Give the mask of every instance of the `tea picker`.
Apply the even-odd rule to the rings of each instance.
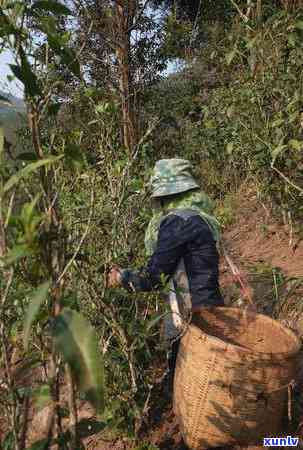
[[[192,174],[192,167],[189,161],[181,159],[163,159],[156,163],[151,180],[151,197],[155,200],[153,214],[145,235],[145,243],[148,260],[146,265],[139,270],[123,269],[114,266],[108,274],[108,287],[120,286],[138,291],[149,291],[163,288],[163,279],[169,280],[169,288],[166,296],[170,304],[171,312],[165,319],[165,338],[172,341],[172,352],[170,360],[170,369],[173,374],[179,343],[178,336],[183,323],[187,321],[191,314],[207,306],[220,306],[224,304],[219,287],[219,257],[217,247],[219,239],[219,223],[213,215],[214,206],[211,200],[200,188]]]

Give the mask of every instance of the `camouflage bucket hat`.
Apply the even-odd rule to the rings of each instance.
[[[192,176],[192,165],[188,160],[178,159],[164,159],[156,162],[151,180],[151,184],[152,192],[151,197],[155,198],[159,197],[172,195],[188,191],[195,188],[199,188],[199,186]]]

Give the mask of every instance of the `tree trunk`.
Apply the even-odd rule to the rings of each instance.
[[[126,1],[117,3],[116,10],[117,35],[119,44],[116,49],[116,54],[119,70],[119,84],[121,103],[122,119],[123,141],[125,148],[129,151],[133,148],[136,143],[137,139],[136,124],[134,102],[134,95],[130,69],[130,31],[135,15],[137,7],[137,2],[133,0]]]
[[[256,17],[259,24],[261,23],[262,15],[262,0],[257,0],[256,11]]]

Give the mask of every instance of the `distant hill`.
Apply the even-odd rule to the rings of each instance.
[[[24,111],[25,109],[25,104],[23,100],[14,96],[10,94],[6,94],[5,92],[0,90],[0,96],[5,98],[9,102],[17,108]],[[5,101],[0,99],[0,110],[2,107],[2,103],[6,103]]]
[[[9,142],[14,145],[16,144],[16,130],[22,126],[25,122],[25,117],[26,109],[24,101],[21,99],[13,96],[2,91],[0,91],[0,127],[3,127],[5,139]]]

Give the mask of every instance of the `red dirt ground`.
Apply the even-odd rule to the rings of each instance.
[[[245,264],[252,264],[260,262],[265,262],[271,264],[272,266],[281,268],[285,275],[295,277],[303,277],[303,237],[295,234],[290,223],[284,225],[274,220],[269,209],[258,201],[254,193],[248,190],[239,195],[241,203],[237,209],[235,217],[234,224],[226,230],[224,237],[226,241],[236,255]]]

